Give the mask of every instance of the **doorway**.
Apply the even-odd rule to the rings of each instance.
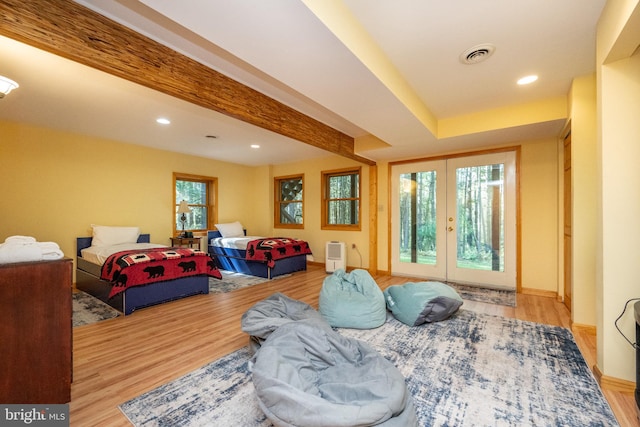
[[[512,289],[516,289],[516,194],[515,151],[393,165],[391,172],[391,266],[392,274],[417,277],[436,280]]]

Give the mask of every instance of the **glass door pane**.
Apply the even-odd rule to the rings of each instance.
[[[516,195],[515,152],[506,152],[451,159],[447,160],[447,184],[448,188],[446,200],[447,208],[447,281],[483,285],[504,288],[516,288]]]
[[[446,194],[445,189],[446,165],[445,161],[433,161],[394,166],[392,173],[392,215],[393,219],[391,267],[394,274],[437,279],[444,279],[446,272],[446,235],[443,228],[437,225],[444,223],[446,204],[442,203]]]
[[[456,169],[457,207],[457,249],[456,260],[458,268],[495,271],[504,271],[504,164],[491,164],[486,165],[460,168]]]
[[[405,262],[435,265],[436,261],[436,174],[435,170],[425,172],[416,172],[401,174],[399,178],[401,191],[399,195],[400,243],[400,262]]]

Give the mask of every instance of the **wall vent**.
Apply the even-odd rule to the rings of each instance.
[[[468,49],[463,52],[459,57],[460,61],[465,64],[472,65],[486,60],[493,54],[495,50],[495,46],[491,44],[481,44]]]

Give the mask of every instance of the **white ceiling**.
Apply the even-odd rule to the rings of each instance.
[[[389,146],[360,150],[356,154],[375,160],[394,160],[518,141],[558,136],[565,120],[552,120],[439,140],[424,119],[425,114],[439,120],[489,110],[566,96],[572,79],[595,71],[595,26],[606,0],[493,0],[489,3],[475,0],[268,0],[191,0],[187,3],[164,0],[75,0],[84,5],[213,68],[351,136],[375,135]],[[275,164],[324,156],[326,152],[38,50],[0,36],[0,73],[19,82],[21,87],[0,101],[0,119],[20,121],[247,165]],[[459,62],[459,55],[470,47],[485,43],[496,45],[495,53],[484,62],[468,66]],[[523,88],[514,82],[526,74],[539,74],[539,81]],[[163,127],[154,122],[157,116],[168,116],[173,124]],[[248,147],[259,143],[259,150]]]

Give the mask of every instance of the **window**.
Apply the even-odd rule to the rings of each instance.
[[[303,189],[304,175],[296,175],[297,176],[274,177],[274,184],[275,200],[274,207],[274,227],[279,228],[304,228],[304,209]]]
[[[174,235],[182,234],[183,228],[182,214],[177,213],[182,200],[186,201],[191,212],[184,214],[184,231],[197,232],[204,232],[213,228],[213,224],[217,221],[217,208],[215,207],[217,178],[174,173],[174,203],[175,205],[173,223],[174,223]]]
[[[361,168],[351,169],[328,171],[322,171],[322,229],[328,229],[351,230],[360,230],[360,180]]]

